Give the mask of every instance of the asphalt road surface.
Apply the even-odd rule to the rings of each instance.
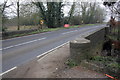
[[[102,28],[106,26],[104,25],[99,25],[95,26],[89,26],[76,28],[66,29],[56,31],[48,32],[37,34],[26,36],[4,40],[2,42],[2,49],[1,48],[0,50],[2,50],[2,68],[2,72],[4,72],[16,66],[18,66],[35,58],[36,58],[36,56],[43,54],[43,53],[52,49],[69,41],[74,39],[79,36],[82,36],[83,34],[91,32]]]

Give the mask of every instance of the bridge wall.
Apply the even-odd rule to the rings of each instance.
[[[92,33],[93,34],[88,35],[87,37],[83,38],[80,37],[70,42],[70,53],[71,57],[76,63],[80,64],[82,60],[86,60],[85,59],[89,60],[92,56],[99,55],[100,55],[100,54],[102,47],[105,37],[105,28],[104,28],[100,30]]]

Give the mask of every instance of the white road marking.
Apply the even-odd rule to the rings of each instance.
[[[52,51],[60,47],[61,47],[66,44],[70,42],[69,41],[65,43],[52,49],[42,54],[37,56],[37,58],[38,58]],[[1,76],[17,68],[17,66],[14,67],[0,74],[0,76]],[[44,57],[42,57],[42,58],[43,58]],[[39,60],[40,60],[40,59],[39,58]]]
[[[41,59],[38,60],[38,61],[45,57],[47,53],[48,53],[64,45],[70,42],[69,40],[68,42],[64,43],[63,44],[52,49],[39,55],[36,57]],[[66,34],[72,32],[79,31],[77,30],[73,30],[75,31],[71,31],[63,33],[61,34]],[[90,32],[94,31],[93,28],[92,30],[82,33],[83,34],[87,33],[88,34]],[[40,58],[41,56],[45,55],[44,57]],[[86,29],[90,29],[92,28],[88,28]],[[102,29],[101,27],[100,29]],[[96,29],[96,28],[95,27],[95,29]]]
[[[19,38],[32,36],[41,34],[52,33],[50,32],[44,32],[42,33],[41,33],[29,35],[18,37],[13,38],[9,39],[5,39],[7,40],[19,39],[17,38]],[[100,27],[100,25],[99,26],[93,26],[96,27]],[[105,26],[103,25],[101,25],[101,26]],[[4,40],[3,39],[3,41],[4,41]]]
[[[10,47],[1,48],[0,50],[7,49],[14,47],[15,46],[8,46]]]
[[[25,44],[31,43],[40,40],[44,39],[43,37],[42,39],[33,40],[33,41],[25,42],[25,43],[17,44],[17,45],[13,45],[13,46],[5,47],[6,48],[0,49],[0,52],[2,50],[8,49],[13,47],[20,46],[20,45],[24,45]],[[81,31],[81,30],[89,30],[89,29],[94,29],[97,28],[98,26],[95,27],[92,27],[92,28],[90,27],[90,28],[80,29],[80,30],[73,30],[74,31],[64,32],[64,33],[60,33],[64,35],[64,34],[72,33],[72,32]],[[50,32],[42,33],[42,34],[50,33]],[[38,34],[34,34],[34,35],[38,35]],[[33,35],[29,35],[29,36],[33,36]],[[23,37],[27,37],[27,36],[23,36]],[[45,39],[46,39],[46,38]]]
[[[45,55],[45,56],[39,59],[38,61],[39,61],[45,57],[48,56],[44,54],[47,54],[52,51],[56,49],[61,47],[66,44],[70,42],[69,41],[65,43],[50,50],[42,54],[37,56],[37,58],[41,57],[41,56]],[[41,40],[46,39],[46,37],[44,38],[42,38],[35,40],[23,43],[17,45],[11,46],[1,49],[0,50],[7,49],[18,46],[30,43]],[[16,66],[0,74],[0,76],[1,76],[17,68]],[[63,33],[61,34],[65,34],[77,31],[78,30],[73,30],[75,31],[71,31]],[[36,35],[38,35],[37,33]],[[92,31],[92,30],[91,29],[91,31]],[[89,30],[89,32],[90,32],[90,31]],[[30,34],[30,36],[31,36],[31,35]]]
[[[66,34],[79,31],[92,29],[96,28],[98,27],[91,27],[89,28],[84,28],[79,30],[75,30],[62,33],[60,34],[64,34],[62,35]]]
[[[69,41],[65,43],[63,43],[63,44],[52,49],[42,54],[37,56],[37,58],[40,58],[38,61],[39,61],[45,57],[48,56],[44,54],[46,54],[47,54],[52,51],[56,49],[61,47],[66,44],[70,42]],[[46,37],[44,38],[42,38],[35,40],[23,43],[17,45],[11,46],[4,48],[2,49],[6,49],[11,48],[17,46],[23,45],[26,44],[40,40],[46,39]],[[0,74],[0,76],[1,76],[17,68],[16,66]],[[73,30],[75,31],[65,32],[67,33],[74,32],[78,30]],[[41,58],[39,57],[43,56],[44,55],[45,55],[45,56]],[[0,50],[2,50],[1,48]],[[91,29],[91,31],[92,31],[92,30]],[[89,30],[89,32],[90,32],[90,31]]]
[[[50,33],[52,32],[42,32],[44,33],[40,33],[43,34]]]
[[[1,76],[17,68],[16,66],[0,74],[0,76]]]
[[[47,55],[44,54],[46,54],[60,47],[61,47],[66,44],[70,42],[69,41],[65,43],[52,49],[42,54],[37,56],[37,58],[41,57],[41,56],[45,55],[45,56],[39,59],[38,61],[39,61],[45,57]],[[17,66],[14,67],[0,74],[0,76],[1,76],[17,68]]]
[[[59,48],[68,43],[70,42],[68,40],[68,42],[61,44],[61,45],[54,48],[48,51],[41,54],[36,57],[41,59],[37,60],[40,61],[42,59],[46,56],[48,56],[46,54],[50,53],[50,52],[55,50],[55,49]],[[44,57],[40,58],[41,56],[45,55]]]
[[[73,30],[75,31],[71,31],[62,33],[62,34],[66,34],[78,31],[79,30]]]
[[[16,45],[10,46],[0,49],[1,50],[9,49],[10,48],[19,46],[23,45],[34,42],[39,41],[47,38],[45,37],[43,38],[42,38],[30,41],[22,43]]]
[[[29,35],[18,37],[13,38],[9,39],[4,39],[7,40],[12,40],[20,38],[28,37],[38,35],[43,34],[50,33],[52,32],[44,32],[42,33],[41,33]],[[4,41],[3,39],[2,41]]]

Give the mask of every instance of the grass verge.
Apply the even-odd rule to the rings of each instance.
[[[79,66],[78,65],[74,60],[70,59],[69,58],[65,64],[69,66],[71,68],[75,66]]]
[[[75,28],[80,27],[88,26],[99,25],[97,24],[82,24],[84,25],[79,25],[71,26],[67,28],[63,27],[55,28],[50,28],[38,29],[37,31],[33,31],[28,33],[17,34],[5,36],[2,37],[2,39],[7,39],[17,37],[29,35],[41,33],[46,32],[55,31],[65,29]]]
[[[120,72],[120,64],[116,62],[116,60],[117,58],[109,56],[104,57],[102,56],[96,56],[92,57],[92,58],[90,62],[96,64],[98,66],[104,68],[100,71],[104,71],[104,73],[106,73],[116,78],[120,78],[120,74],[119,76]]]

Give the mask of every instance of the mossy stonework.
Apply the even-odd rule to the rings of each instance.
[[[80,37],[75,40],[71,41],[70,44],[70,51],[71,57],[75,62],[76,60],[76,63],[80,64],[81,61],[87,59],[88,60],[92,57],[96,55],[99,55],[100,51],[101,52],[103,41],[104,43],[105,29],[101,29],[101,30],[95,32],[89,35],[85,38]]]
[[[81,43],[81,39],[82,40],[80,37],[79,42],[77,41],[75,44],[73,40],[73,43],[71,40],[70,45],[70,49],[71,57],[75,62],[79,64],[83,59],[86,59],[90,57],[89,52],[88,54],[90,47],[90,42],[89,41],[85,39],[84,41],[88,42],[86,43]]]

